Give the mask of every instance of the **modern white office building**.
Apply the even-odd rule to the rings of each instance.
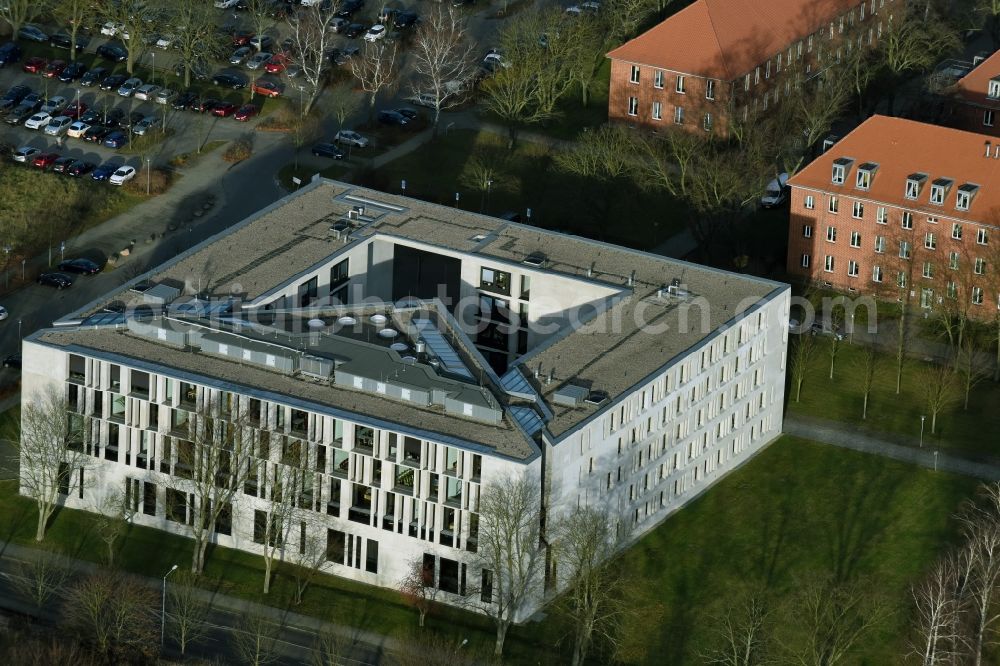
[[[183,534],[198,509],[184,453],[197,435],[191,424],[209,417],[221,424],[243,414],[237,426],[253,443],[254,469],[219,521],[214,540],[225,546],[261,553],[276,470],[286,465],[302,471],[298,521],[285,544],[290,551],[318,531],[326,546],[326,572],[379,586],[394,588],[416,558],[432,564],[445,603],[473,590],[483,603],[490,603],[490,575],[474,565],[480,489],[501,475],[525,475],[539,485],[547,517],[583,504],[599,507],[638,537],[781,433],[789,291],[787,286],[328,180],[316,179],[300,190],[25,340],[23,348],[23,401],[53,388],[64,394],[91,464],[64,489],[65,505],[95,511],[112,492],[127,493],[137,523]],[[523,621],[543,603],[541,594],[518,613]]]

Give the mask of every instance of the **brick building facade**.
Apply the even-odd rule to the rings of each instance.
[[[996,137],[1000,135],[1000,52],[997,52],[976,66],[953,86],[949,92],[948,116],[944,122],[953,127]]]
[[[752,113],[765,112],[795,87],[855,49],[872,46],[887,28],[895,9],[904,5],[902,0],[716,0],[698,0],[655,27],[607,54],[612,61],[609,96],[609,119],[657,131],[673,126],[725,135],[733,117],[745,119]]]
[[[896,118],[873,116],[791,179],[788,267],[788,273],[841,290],[895,299],[908,297],[924,309],[959,308],[977,318],[993,318],[1000,303],[1000,145],[987,136]]]

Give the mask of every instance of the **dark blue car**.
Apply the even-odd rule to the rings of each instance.
[[[110,177],[117,169],[121,165],[117,163],[106,162],[95,169],[91,175],[92,179],[96,181],[107,181]]]
[[[128,137],[124,132],[118,131],[114,131],[108,135],[104,140],[104,146],[109,148],[116,149],[120,148],[128,144]]]

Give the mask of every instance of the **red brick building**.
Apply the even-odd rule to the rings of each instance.
[[[609,97],[609,118],[656,131],[674,125],[693,130],[726,134],[732,117],[747,118],[750,112],[764,112],[797,85],[853,49],[873,45],[891,20],[893,11],[904,6],[904,0],[697,0],[668,19],[607,54],[612,61]]]
[[[1000,143],[987,136],[893,117],[873,116],[791,178],[788,273],[845,291],[874,294],[889,298],[909,297],[925,309],[960,307],[978,318],[996,317],[1000,295]]]
[[[950,91],[950,113],[947,123],[954,127],[993,136],[1000,136],[1000,50],[975,67],[955,84]]]

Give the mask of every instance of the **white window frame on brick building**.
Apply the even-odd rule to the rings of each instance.
[[[963,229],[961,223],[953,223],[952,230],[951,238],[957,240],[962,240],[962,233]]]
[[[707,79],[706,84],[706,92],[705,97],[709,100],[714,100],[715,98],[714,92],[715,84],[715,80],[711,79]]]
[[[881,254],[884,253],[885,245],[885,236],[875,236],[874,249],[875,253]]]
[[[926,182],[927,174],[921,173],[915,173],[909,175],[906,181],[905,194],[905,198],[912,200],[914,200],[918,198],[925,182]]]
[[[678,105],[674,107],[674,113],[673,122],[678,125],[683,124],[684,120],[684,108]]]
[[[877,208],[876,219],[876,223],[881,224],[887,224],[888,215],[887,214],[887,210],[885,206],[880,206]]]
[[[628,101],[628,105],[627,114],[630,116],[638,116],[638,98],[629,96]]]
[[[878,164],[868,162],[859,166],[856,176],[856,188],[864,190],[869,190],[871,186],[875,173],[878,168]]]
[[[834,256],[830,255],[825,255],[824,271],[826,272],[833,273],[835,265],[835,261]]]
[[[993,78],[988,82],[987,93],[987,97],[994,99],[1000,99],[1000,78]]]
[[[654,87],[658,89],[663,89],[664,85],[665,74],[663,70],[654,70]]]
[[[943,206],[949,190],[953,182],[951,179],[945,178],[939,178],[934,180],[931,186],[929,200],[931,204]]]
[[[839,202],[838,197],[834,196],[830,196],[828,203],[828,212],[835,214],[839,212]]]
[[[806,195],[804,201],[804,205],[807,210],[814,210],[814,195]]]
[[[983,301],[983,289],[975,285],[972,289],[972,305],[981,305]]]
[[[911,211],[903,211],[901,218],[901,225],[903,229],[912,230],[913,228],[913,217]]]
[[[657,121],[662,120],[662,103],[658,101],[654,101],[652,104],[652,119]]]
[[[637,84],[640,82],[640,66],[633,64],[630,71],[630,83]]]
[[[959,253],[956,251],[951,251],[949,257],[949,268],[952,270],[958,270],[959,267],[960,257]]]
[[[935,250],[937,245],[935,233],[931,232],[927,232],[925,235],[924,247],[926,249]]]
[[[827,226],[826,233],[826,238],[827,242],[835,243],[837,235],[837,230],[835,226]]]
[[[802,268],[810,268],[810,254],[801,254],[800,264]]]
[[[982,245],[988,245],[988,233],[986,229],[981,228],[977,230],[977,244]]]
[[[803,225],[802,230],[804,238],[812,238],[812,225]]]
[[[859,267],[858,263],[854,260],[849,260],[848,271],[848,277],[857,277],[859,273]]]
[[[862,219],[864,214],[864,206],[863,202],[859,201],[854,201],[853,203],[852,216],[856,219]]]
[[[675,92],[682,94],[686,94],[685,87],[685,79],[684,75],[677,75],[675,85]]]
[[[978,185],[971,183],[965,183],[956,190],[956,209],[960,211],[968,211],[971,205],[971,203],[978,189]]]
[[[861,233],[858,231],[852,231],[850,245],[853,248],[861,248]]]
[[[975,259],[974,270],[975,275],[981,275],[985,274],[986,262],[984,258],[978,257]]]
[[[872,281],[877,283],[881,283],[883,278],[882,268],[878,265],[874,265],[872,273]]]

